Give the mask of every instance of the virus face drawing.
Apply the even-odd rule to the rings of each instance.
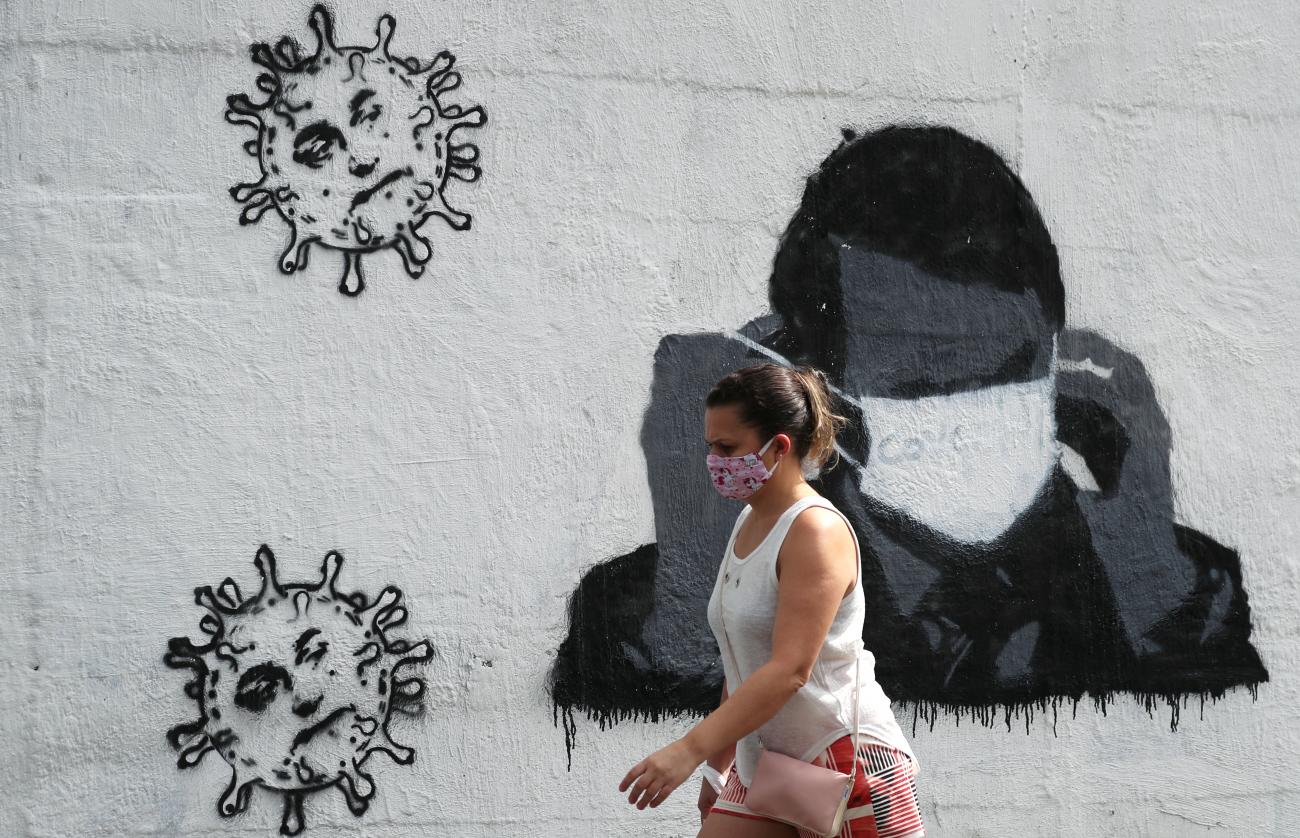
[[[339,291],[354,296],[364,288],[361,255],[394,247],[411,277],[419,277],[431,255],[430,243],[418,231],[427,218],[437,215],[458,231],[470,228],[471,217],[446,205],[442,193],[450,177],[469,182],[479,178],[478,148],[470,143],[452,143],[453,134],[463,127],[481,127],[488,121],[482,107],[465,108],[444,102],[442,97],[462,84],[453,55],[444,50],[430,61],[392,56],[389,48],[395,25],[393,16],[385,15],[378,20],[374,47],[336,46],[331,12],[317,4],[308,20],[318,42],[312,55],[305,55],[298,41],[286,36],[273,47],[261,42],[251,46],[252,61],[270,71],[259,74],[255,85],[265,99],[256,103],[245,93],[227,97],[227,121],[253,127],[258,135],[243,146],[258,161],[262,175],[255,183],[241,183],[229,191],[243,205],[239,223],[253,224],[272,208],[290,225],[290,240],[278,264],[286,275],[305,269],[312,243],[344,252],[344,265]]]
[[[218,814],[228,818],[246,809],[255,785],[284,795],[281,834],[298,835],[304,827],[303,804],[305,795],[337,786],[355,816],[365,813],[376,787],[363,767],[372,754],[383,752],[400,764],[412,763],[415,751],[391,741],[387,728],[393,713],[418,714],[424,689],[423,679],[398,674],[403,667],[427,661],[435,654],[427,641],[412,643],[386,635],[407,620],[400,590],[389,586],[371,603],[363,593],[342,593],[335,587],[343,558],[335,551],[326,555],[317,584],[283,584],[278,580],[273,552],[263,545],[254,562],[261,576],[261,590],[247,599],[230,577],[215,590],[206,586],[195,589],[195,601],[209,611],[199,623],[207,641],[199,646],[186,637],[171,638],[164,661],[170,667],[194,673],[184,692],[198,703],[199,719],[173,727],[166,736],[179,753],[178,767],[189,769],[214,750],[231,768],[231,780],[218,802]]]

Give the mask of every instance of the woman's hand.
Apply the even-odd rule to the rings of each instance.
[[[647,806],[656,807],[687,779],[704,760],[704,756],[697,753],[687,744],[685,739],[679,739],[643,760],[630,770],[619,785],[620,793],[631,788],[629,802],[643,810]]]

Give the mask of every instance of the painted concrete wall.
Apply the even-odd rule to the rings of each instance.
[[[694,791],[683,791],[654,814],[631,811],[614,788],[628,766],[685,729],[686,719],[600,728],[579,715],[571,769],[545,681],[566,628],[565,602],[588,567],[655,538],[640,432],[661,337],[732,328],[764,312],[771,257],[808,174],[839,140],[839,129],[918,121],[950,125],[997,148],[1033,192],[1060,253],[1070,323],[1099,330],[1143,359],[1172,429],[1171,469],[1178,518],[1239,551],[1267,685],[1185,708],[1177,731],[1130,700],[1005,728],[941,718],[916,730],[923,811],[933,835],[1288,835],[1300,820],[1296,657],[1300,475],[1295,262],[1300,256],[1296,97],[1300,20],[1280,1],[1194,7],[1167,3],[663,3],[343,3],[335,11],[338,44],[372,46],[380,14],[395,16],[394,55],[456,54],[464,82],[447,100],[486,108],[489,123],[464,135],[481,149],[481,181],[448,183],[442,197],[474,222],[461,232],[435,218],[423,227],[433,254],[416,282],[392,249],[365,256],[366,290],[355,297],[337,293],[343,254],[317,247],[306,270],[285,276],[277,267],[290,230],[275,213],[244,227],[229,188],[257,177],[246,128],[223,121],[227,94],[257,91],[248,45],[290,34],[310,46],[306,3],[10,2],[0,12],[0,56],[5,66],[0,225],[7,304],[0,307],[2,637],[0,834],[26,836],[275,834],[285,795],[254,787],[245,813],[223,820],[216,809],[232,769],[216,754],[183,771],[165,733],[197,714],[187,672],[165,665],[169,637],[204,639],[193,589],[232,577],[246,598],[258,592],[257,549],[274,550],[281,584],[317,583],[326,553],[340,553],[339,588],[376,601],[387,584],[400,589],[410,618],[390,636],[430,642],[434,657],[407,669],[425,680],[423,716],[396,715],[387,728],[411,764],[376,757],[364,765],[377,790],[359,818],[333,789],[305,796],[305,835],[694,835]]]

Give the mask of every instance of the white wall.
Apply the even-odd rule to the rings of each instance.
[[[1181,518],[1240,551],[1259,649],[1272,676],[1254,703],[1244,691],[1187,711],[1177,732],[1131,703],[1006,730],[940,722],[916,732],[924,813],[933,835],[1288,835],[1300,818],[1300,688],[1295,637],[1300,628],[1300,424],[1295,421],[1300,338],[1297,78],[1300,22],[1290,3],[956,2],[439,2],[339,3],[339,44],[370,44],[379,13],[395,14],[399,54],[456,53],[466,82],[453,100],[487,107],[491,122],[471,137],[482,149],[483,181],[449,186],[448,201],[475,217],[468,233],[429,223],[435,254],[425,278],[411,282],[391,251],[366,258],[370,287],[355,300],[336,293],[339,254],[317,251],[307,272],[285,277],[275,267],[288,230],[274,215],[242,228],[227,189],[256,171],[239,147],[249,134],[222,121],[226,94],[254,90],[248,44],[291,34],[309,44],[306,2],[10,0],[0,10],[3,303],[0,307],[0,553],[3,563],[0,834],[22,836],[275,834],[280,803],[262,790],[238,821],[215,815],[230,770],[216,757],[181,772],[163,732],[193,714],[182,674],[161,663],[168,637],[199,634],[192,589],[230,576],[255,589],[254,552],[263,541],[276,551],[285,581],[312,581],[327,549],[345,555],[344,585],[374,595],[388,582],[404,589],[412,617],[402,634],[433,641],[428,715],[393,728],[418,754],[410,767],[373,759],[378,794],[369,814],[355,820],[332,791],[307,798],[307,835],[694,835],[694,789],[654,812],[632,811],[615,789],[628,766],[685,727],[626,723],[606,733],[581,720],[571,773],[542,682],[564,628],[564,603],[585,568],[654,535],[638,435],[656,343],[663,334],[736,326],[764,309],[767,265],[806,175],[838,141],[838,128],[917,120],[950,124],[1000,149],[1034,193],[1062,255],[1071,324],[1095,327],[1145,360],[1172,426],[1174,483]]]

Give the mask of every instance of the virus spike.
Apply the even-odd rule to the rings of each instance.
[[[306,239],[299,241],[297,227],[291,227],[290,239],[279,260],[279,267],[282,273],[289,274],[305,269],[308,263],[309,250],[315,239]]]
[[[463,144],[452,144],[450,148],[449,161],[454,165],[460,163],[467,164],[471,164],[477,161],[479,157],[479,149],[474,143],[465,143]]]
[[[218,588],[218,596],[220,597],[232,607],[237,609],[243,602],[243,595],[236,582],[230,577],[226,577]]]
[[[370,800],[376,792],[372,777],[362,770],[354,759],[351,767],[340,771],[339,789],[343,794],[349,809],[353,814],[358,816],[365,813],[369,806]]]
[[[425,106],[418,109],[411,117],[414,123],[412,126],[412,138],[419,140],[424,130],[433,125],[437,120],[437,115],[433,108]]]
[[[422,704],[417,703],[412,705],[400,704],[394,704],[391,712],[411,718],[417,718],[424,715],[424,708]]]
[[[230,817],[246,809],[250,800],[252,787],[256,781],[240,782],[238,770],[232,766],[232,773],[230,782],[218,801],[218,812],[223,817]]]
[[[255,86],[269,97],[274,95],[279,92],[280,86],[275,76],[269,73],[260,73],[255,81]]]
[[[174,726],[167,731],[166,738],[173,748],[179,750],[194,737],[204,730],[206,723],[205,719],[200,719],[195,721],[182,723]]]
[[[312,601],[311,594],[305,590],[298,590],[292,596],[292,602],[295,609],[295,616],[301,618],[309,613]]]
[[[333,595],[338,596],[337,582],[343,562],[343,557],[339,552],[332,550],[325,555],[321,569],[321,580],[315,590],[326,589]]]
[[[369,619],[371,626],[377,626],[382,615],[399,605],[402,595],[400,590],[390,585],[382,589],[375,602],[360,615],[363,621]]]
[[[376,735],[373,742],[366,750],[365,758],[368,759],[373,753],[385,753],[395,762],[402,765],[409,765],[414,759],[414,753],[413,749],[396,743],[391,739],[386,730],[379,730]]]
[[[364,50],[355,49],[347,54],[347,64],[350,74],[343,82],[349,82],[355,79],[359,79],[364,82],[367,81],[365,74],[366,55]]]
[[[407,275],[413,279],[418,279],[424,275],[424,262],[429,261],[429,252],[425,253],[424,259],[417,255],[406,236],[400,234],[392,246],[402,259],[402,268],[406,269]]]
[[[211,614],[207,614],[202,617],[200,621],[200,630],[206,634],[213,635],[220,633],[222,626],[222,622]]]
[[[471,228],[472,219],[470,215],[455,210],[448,206],[442,198],[440,193],[435,193],[435,196],[429,199],[430,206],[426,215],[436,215],[444,219],[454,230],[467,230]]]
[[[404,607],[397,606],[377,616],[374,624],[385,631],[401,626],[407,621],[408,613]]]
[[[277,578],[275,557],[269,546],[263,544],[259,548],[254,560],[255,567],[258,569],[262,582],[257,599],[261,600],[272,594],[279,597],[284,597],[284,592]]]
[[[407,273],[414,278],[421,276],[425,270],[424,265],[431,257],[431,250],[429,242],[413,230],[406,230],[398,234],[395,245]]]
[[[322,4],[318,4],[313,7],[309,17],[309,26],[317,36],[318,44],[314,57],[319,57],[322,51],[327,48],[331,51],[336,53],[339,51],[334,39],[333,19],[330,10]]]
[[[390,43],[394,33],[395,27],[395,20],[391,14],[385,14],[378,19],[376,30],[377,40],[374,49],[379,51],[384,57],[393,60],[389,50]]]
[[[251,114],[247,114],[227,109],[225,113],[226,122],[236,125],[242,125],[254,128],[260,132],[263,123],[259,115]]]
[[[454,65],[456,60],[454,55],[446,50],[442,50],[437,55],[426,70],[430,75],[426,85],[426,89],[431,89],[431,86],[436,84],[437,80],[449,72]]]
[[[361,659],[355,668],[358,675],[363,675],[367,668],[374,665],[380,661],[383,656],[383,650],[379,643],[374,642],[370,642],[363,645],[360,649],[353,653],[354,657]]]
[[[206,666],[203,661],[202,657],[205,650],[197,647],[186,637],[173,637],[168,640],[168,651],[164,657],[164,662],[168,667],[177,669],[186,668],[193,669],[201,673],[206,673]]]
[[[458,112],[455,116],[455,124],[448,129],[449,133],[463,127],[480,127],[486,124],[487,120],[486,112],[480,107],[476,106],[467,110],[456,108]],[[453,117],[449,109],[443,115],[449,118]]]
[[[247,203],[251,201],[262,201],[270,199],[271,195],[270,190],[263,187],[264,178],[256,182],[248,183],[242,183],[230,188],[229,193],[235,200],[241,203]]]
[[[432,647],[428,642],[423,640],[413,644],[403,640],[395,640],[390,645],[389,651],[402,657],[394,666],[394,668],[413,663],[425,662],[433,658],[435,653]]]
[[[270,200],[268,195],[268,198],[249,202],[241,211],[238,222],[242,225],[247,225],[257,223],[265,213],[274,207],[274,202]]]
[[[472,182],[477,180],[481,174],[481,169],[475,163],[479,156],[479,150],[476,145],[469,143],[452,145],[448,160],[448,175],[467,182]]]
[[[246,94],[232,94],[227,97],[227,118],[230,119],[230,114],[237,114],[257,118],[260,126],[260,119],[259,112],[267,107],[265,103],[259,106],[253,103]]]
[[[259,155],[259,139],[255,138],[243,143],[243,149],[248,155],[257,158]]]
[[[364,276],[359,252],[349,250],[344,252],[344,268],[340,280],[338,288],[340,292],[348,296],[358,296],[365,287]]]
[[[250,45],[250,57],[253,62],[270,70],[275,71],[279,71],[285,69],[277,59],[268,44],[264,42],[256,42]]]
[[[399,699],[405,703],[413,703],[419,701],[425,693],[426,685],[422,678],[413,677],[395,682],[393,689],[393,697],[395,701]]]
[[[285,797],[279,834],[293,836],[300,834],[305,827],[304,810],[303,812],[304,795],[300,793],[287,793]]]
[[[427,92],[436,99],[440,95],[459,88],[463,81],[459,72],[451,71],[442,74],[436,77],[431,77],[426,86]]]
[[[230,613],[232,611],[218,601],[211,586],[202,586],[194,588],[195,603],[207,609],[219,619],[221,615]]]
[[[301,45],[294,39],[286,35],[280,38],[275,47],[275,53],[285,69],[293,69],[303,60]]]
[[[451,165],[448,169],[448,175],[464,182],[473,182],[478,180],[481,174],[481,168],[471,165]]]
[[[207,754],[217,750],[207,735],[202,735],[192,740],[181,752],[177,761],[177,766],[182,769],[190,768],[198,765]]]

